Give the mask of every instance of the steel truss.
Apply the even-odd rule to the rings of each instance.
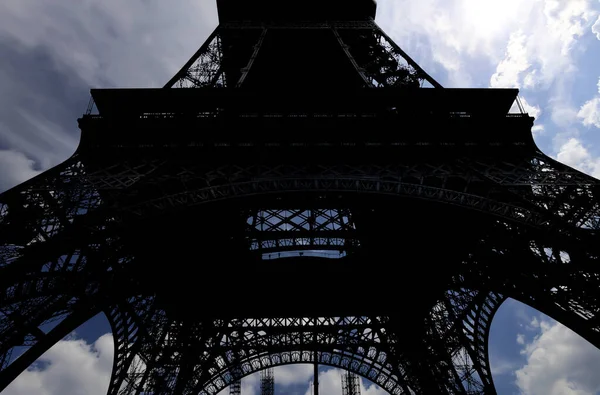
[[[275,391],[274,390],[274,374],[272,368],[268,368],[260,372],[260,383],[261,395],[274,395]]]
[[[441,89],[441,85],[428,74],[381,29],[373,20],[360,22],[343,21],[315,22],[263,23],[248,21],[221,23],[200,48],[176,75],[166,84],[164,88],[242,87],[246,76],[250,71],[267,34],[275,34],[279,30],[330,30],[364,82],[364,87],[393,87],[410,86],[417,87],[425,85]],[[225,43],[229,43],[230,47],[224,48]],[[227,56],[235,52],[235,57]]]
[[[312,155],[315,147],[327,146],[339,154],[351,141],[227,142],[217,141],[198,143],[198,151],[153,150],[164,142],[107,142],[100,154],[84,144],[68,161],[0,195],[0,391],[60,339],[98,313],[104,312],[114,333],[115,356],[108,394],[215,394],[252,373],[291,363],[316,363],[340,368],[368,379],[392,394],[495,394],[488,354],[488,338],[493,315],[507,297],[519,300],[558,320],[600,348],[599,270],[600,182],[547,157],[531,144],[489,141],[469,152],[470,141],[447,144],[464,146],[447,155],[413,154],[414,147],[430,144],[417,141],[410,148],[392,140],[385,148],[394,155],[362,157]],[[220,25],[200,49],[165,87],[224,88],[246,88],[272,34],[310,30],[324,32],[363,87],[398,89],[405,93],[425,82],[441,88],[372,21],[268,24],[245,21]],[[181,306],[194,295],[234,277],[227,269],[243,270],[246,263],[251,271],[310,263],[317,274],[333,263],[336,276],[354,268],[352,283],[325,284],[316,292],[335,301],[349,300],[369,306],[368,312],[345,314],[258,313],[258,306],[284,295],[283,286],[248,290],[248,298],[216,314],[207,308],[224,300],[216,292],[196,303],[199,314]],[[452,231],[470,238],[468,243],[438,254],[440,270],[416,285],[382,274],[396,282],[387,290],[366,280],[376,257],[390,267],[401,262],[407,270],[423,264],[403,261],[397,254],[401,242],[412,239],[401,234],[407,216],[457,211],[467,224],[477,224],[476,232]],[[337,261],[304,256],[281,262],[265,262],[258,258],[293,251],[341,251]],[[175,130],[190,113],[152,112],[136,116]],[[203,160],[216,146],[239,151],[243,147],[263,155],[242,154],[245,160]],[[202,276],[186,278],[187,253],[202,251]],[[214,126],[230,113],[215,108],[192,117]],[[337,125],[347,118],[354,121],[368,117],[360,111],[352,114],[324,114]],[[448,225],[428,214],[427,230],[438,236],[457,237],[433,232]],[[147,265],[156,251],[169,265],[169,271]],[[285,160],[287,150],[303,150],[306,160]],[[199,232],[189,234],[172,219],[186,221]],[[102,115],[88,115],[87,121],[102,123]],[[251,117],[242,107],[231,117]],[[290,108],[288,118],[308,115]],[[371,215],[380,205],[389,211],[379,216]],[[238,264],[227,267],[219,252]],[[138,244],[132,243],[140,233],[149,238]],[[451,112],[447,119],[472,117]],[[428,292],[403,288],[419,285]],[[276,160],[263,153],[279,153]],[[13,352],[25,350],[18,359]]]
[[[360,386],[360,377],[353,373],[349,372],[342,373],[342,395],[361,395]]]
[[[115,232],[125,217],[117,210],[109,210],[101,196],[109,197],[99,186],[110,186],[105,191],[157,182],[151,175],[161,167],[148,163],[122,164],[112,178],[88,175],[77,156],[58,167],[2,195],[0,232],[3,236],[1,249],[0,348],[3,364],[0,380],[2,388],[56,341],[101,310],[105,312],[114,331],[116,354],[110,393],[162,392],[215,394],[239,378],[268,367],[297,362],[314,362],[313,349],[318,348],[318,363],[352,371],[382,386],[392,394],[428,392],[430,384],[449,393],[494,393],[487,351],[487,339],[493,314],[507,296],[531,305],[568,326],[593,344],[600,346],[599,307],[595,298],[589,298],[600,285],[600,276],[594,268],[600,256],[595,238],[598,222],[597,181],[537,154],[532,159],[500,163],[468,162],[473,171],[459,174],[465,179],[508,190],[521,197],[520,205],[542,220],[534,222],[461,199],[456,202],[468,209],[482,210],[490,215],[490,225],[481,235],[480,244],[469,253],[449,290],[430,311],[419,352],[403,350],[399,317],[339,317],[224,320],[185,322],[172,317],[150,295],[136,294],[138,283],[120,276],[136,260],[127,254]],[[345,177],[352,180],[352,193],[386,193],[385,182],[403,186],[403,179],[424,181],[408,184],[416,192],[425,193],[428,182],[437,177],[438,193],[420,197],[443,202],[455,191],[440,188],[459,172],[446,166],[397,164],[388,166],[316,166],[320,178],[307,181],[308,169],[301,167],[268,168],[266,184],[293,191],[306,190],[318,180],[321,192],[339,191]],[[323,228],[308,226],[311,210],[298,209],[281,218],[282,210],[264,209],[246,217],[252,221],[263,218],[272,231],[294,223],[288,233],[303,230],[318,238]],[[253,179],[264,167],[227,167],[211,170],[235,185],[235,179]],[[323,217],[318,222],[337,228],[347,224],[339,210],[325,217],[323,209],[311,211]],[[31,346],[22,357],[11,363],[10,351],[19,346]],[[186,165],[188,176],[211,180],[210,172],[200,173]],[[270,193],[270,189],[253,189],[249,194]],[[160,210],[174,210],[174,205],[163,205]],[[114,289],[128,290],[116,295]]]
[[[338,257],[341,257],[344,252],[353,250],[359,245],[350,211],[346,209],[266,209],[264,210],[253,210],[250,214],[247,221],[247,233],[251,250],[267,255],[268,259],[273,259],[281,257],[281,252],[297,251],[303,255],[304,251],[316,251],[323,252],[328,250],[339,251]]]

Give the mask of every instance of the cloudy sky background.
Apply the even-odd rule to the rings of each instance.
[[[214,0],[143,1],[1,0],[0,11],[0,191],[6,190],[71,156],[80,139],[76,119],[86,110],[90,87],[160,87],[187,61],[217,24]],[[600,175],[600,0],[379,0],[377,23],[424,68],[445,87],[519,87],[527,111],[536,117],[535,141],[546,154],[598,178]],[[600,393],[600,353],[565,327],[519,303],[510,300],[502,306],[493,322],[490,347],[494,377],[500,394],[592,395]],[[3,394],[11,395],[46,395],[105,394],[112,363],[112,339],[104,317],[97,317],[46,353],[41,362],[18,378]],[[280,393],[310,394],[311,367],[297,365],[275,369],[277,388]],[[321,369],[322,394],[342,394],[338,370]],[[257,394],[258,377],[244,379],[244,394]],[[383,394],[381,390],[364,382],[363,394]]]

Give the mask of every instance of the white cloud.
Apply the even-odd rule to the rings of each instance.
[[[307,364],[293,364],[289,365],[279,366],[274,369],[274,373],[276,381],[278,384],[287,386],[305,382],[312,379],[313,373],[313,365]]]
[[[518,366],[515,362],[502,359],[498,359],[490,357],[490,364],[491,372],[494,377],[501,375],[509,374],[513,374],[515,370]]]
[[[536,105],[531,105],[525,98],[521,96],[520,99],[525,112],[536,119],[541,115],[542,111],[540,107]]]
[[[593,176],[593,177],[600,178],[600,158],[594,157],[592,156],[586,147],[585,148],[579,139],[571,138],[561,146],[557,155],[557,159],[561,162]]]
[[[504,46],[509,35],[527,21],[535,10],[536,0],[492,0],[484,2],[476,0],[422,0],[418,1],[406,0],[378,0],[378,21],[393,38],[427,70],[437,75],[436,69],[441,67],[448,72],[449,86],[465,87],[473,84],[473,72],[480,71],[482,65],[495,64],[504,56]],[[477,58],[483,61],[474,66],[470,60]]]
[[[596,128],[600,128],[600,96],[596,96],[583,104],[580,109],[577,115],[581,120],[584,126],[595,126]],[[598,89],[598,93],[600,93],[600,78],[597,84]]]
[[[517,334],[516,342],[521,345],[525,344],[525,336],[526,335],[518,333],[520,334]]]
[[[24,372],[3,391],[3,395],[106,395],[113,363],[113,340],[111,334],[106,334],[97,339],[92,345],[80,339],[64,340],[57,343],[38,360],[43,363],[43,368],[39,368],[34,365]]]
[[[507,47],[505,58],[498,64],[495,75],[494,73],[490,80],[490,86],[494,88],[506,88],[519,87],[521,84],[521,74],[529,69],[531,65],[526,47],[527,36],[521,31],[511,34]],[[528,78],[532,78],[532,74],[528,74]]]
[[[568,127],[577,120],[577,111],[571,102],[572,86],[577,70],[577,58],[582,51],[580,51],[579,38],[583,36],[598,13],[591,0],[573,0],[569,1],[549,0],[538,0],[540,1],[527,2],[533,11],[527,23],[523,23],[509,37],[504,57],[498,64],[495,72],[490,79],[490,86],[495,87],[522,87],[526,89],[540,89],[548,91],[548,107],[552,121],[561,127]]]
[[[554,395],[593,395],[600,391],[600,377],[597,373],[597,368],[600,364],[600,351],[576,334],[559,323],[547,321],[543,319],[539,322],[541,333],[530,343],[523,348],[522,353],[527,359],[527,363],[521,368],[516,371],[516,383],[524,395],[535,395],[539,394]]]
[[[599,41],[600,39],[600,15],[592,27],[592,31],[596,36]]]
[[[581,119],[584,126],[595,126],[596,128],[600,128],[600,97],[596,97],[584,103],[580,109],[577,115]]]
[[[540,125],[542,124],[538,125],[534,125],[532,128],[532,132],[534,136],[537,135],[543,134],[545,130],[545,129],[544,125]]]
[[[35,176],[41,172],[36,169],[34,161],[26,157],[23,153],[11,150],[0,150],[0,193],[22,182]]]
[[[423,0],[419,1],[405,0],[378,0],[380,22],[404,49],[414,49],[426,63],[421,66],[435,66],[434,62],[448,71],[452,85],[461,81],[471,82],[470,72],[480,71],[485,62],[499,67],[493,80],[496,86],[519,86],[550,85],[557,78],[562,78],[566,72],[574,71],[572,55],[578,39],[586,33],[597,13],[592,4],[592,0],[572,0],[568,1],[548,0],[491,0],[483,2],[476,0]],[[483,61],[474,66],[470,59],[479,59]]]

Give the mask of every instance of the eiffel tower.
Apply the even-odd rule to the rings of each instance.
[[[108,394],[216,394],[251,373],[286,364],[307,363],[334,366],[368,379],[391,394],[495,394],[487,349],[490,326],[497,308],[510,296],[561,322],[597,347],[600,343],[599,302],[600,217],[599,182],[544,155],[531,138],[532,116],[509,112],[519,93],[516,89],[444,89],[376,25],[374,0],[305,0],[299,3],[270,0],[217,0],[220,25],[178,73],[161,89],[92,89],[93,107],[78,120],[82,138],[74,155],[65,162],[0,195],[0,391],[58,341],[99,312],[105,314],[113,331],[115,356]]]

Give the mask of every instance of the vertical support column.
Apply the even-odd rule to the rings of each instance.
[[[361,395],[360,386],[360,377],[354,373],[350,372],[346,372],[342,374],[342,395]]]
[[[241,395],[241,380],[236,380],[230,385],[230,389],[229,394],[232,395]]]
[[[318,377],[319,373],[318,369],[318,365],[317,336],[317,331],[316,327],[318,323],[318,317],[315,317],[314,325],[315,327],[313,337],[313,341],[315,349],[314,352],[314,364],[313,381],[314,395],[319,395],[319,384]]]
[[[317,359],[318,357],[316,349],[314,352],[314,377],[313,381],[314,395],[319,395],[319,390],[318,373],[318,361]]]
[[[261,379],[260,378],[261,395],[274,395],[274,374],[272,368],[268,368],[261,371],[260,375]]]

